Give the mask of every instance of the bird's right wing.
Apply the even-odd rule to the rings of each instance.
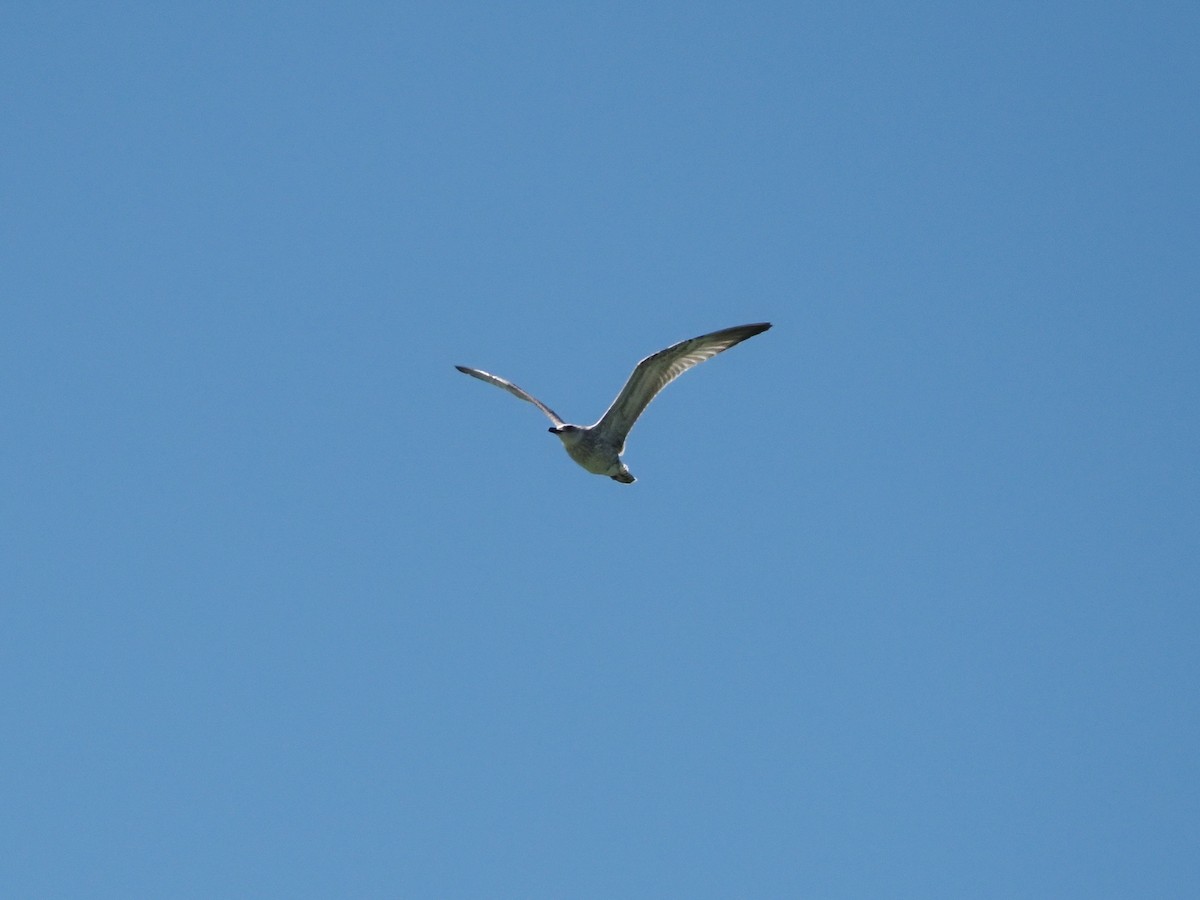
[[[737,344],[770,328],[770,323],[754,323],[725,329],[680,342],[641,360],[637,365],[625,386],[596,426],[622,447],[633,425],[649,403],[665,386],[685,371]]]
[[[533,404],[541,410],[552,422],[557,427],[566,423],[554,411],[537,399],[513,383],[484,371],[456,364],[455,368],[464,373],[501,388],[524,400]]]

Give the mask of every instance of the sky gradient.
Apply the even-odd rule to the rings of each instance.
[[[1015,3],[982,10],[956,3],[47,4],[8,8],[0,34],[4,121],[0,230],[0,562],[2,895],[13,897],[1200,897],[1200,363],[1199,8],[1193,3]],[[639,482],[625,487],[576,467],[535,408],[455,372],[458,363],[509,377],[573,422],[595,421],[641,357],[686,337],[758,320],[775,326],[671,383],[632,433],[625,458]]]

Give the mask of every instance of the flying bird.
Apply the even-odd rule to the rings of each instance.
[[[558,436],[571,458],[590,473],[608,476],[619,483],[630,484],[636,480],[621,459],[629,432],[646,407],[665,386],[688,369],[771,327],[771,323],[757,323],[728,328],[680,342],[641,360],[611,406],[595,424],[588,426],[568,424],[549,407],[510,381],[480,370],[464,366],[455,366],[459,371],[501,388],[539,408],[554,424],[548,431]]]

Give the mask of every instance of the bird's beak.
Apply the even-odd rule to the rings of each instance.
[[[558,427],[551,427],[547,430],[551,433],[556,434],[560,433]]]

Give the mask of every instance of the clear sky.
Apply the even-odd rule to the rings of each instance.
[[[1195,3],[443,3],[9,3],[0,22],[0,522],[0,836],[3,897],[1080,897],[1200,897],[1200,169],[1200,7]],[[630,439],[631,487],[588,474],[570,461],[536,409],[454,370],[461,363],[508,376],[576,423],[597,419],[640,357],[685,337],[756,320],[776,327],[684,375],[655,402]]]

